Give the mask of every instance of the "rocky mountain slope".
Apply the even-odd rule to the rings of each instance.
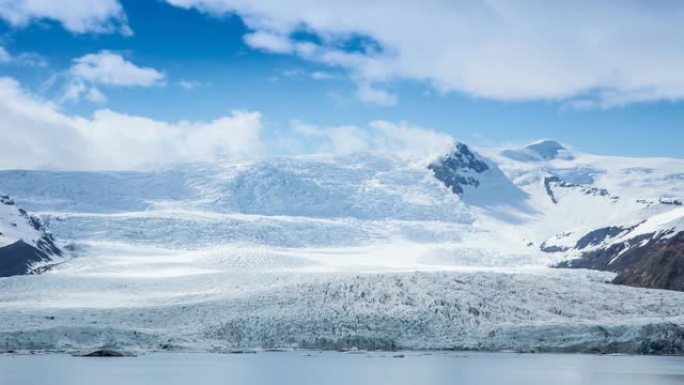
[[[679,244],[684,221],[681,186],[684,179],[684,169],[680,162],[669,160],[615,158],[612,165],[607,162],[611,158],[586,155],[569,151],[556,142],[545,140],[518,150],[503,150],[501,155],[519,162],[538,165],[538,175],[543,178],[543,191],[553,207],[549,211],[558,213],[555,222],[564,228],[540,243],[539,248],[542,252],[559,257],[556,267],[597,269],[619,273],[612,282],[636,286],[677,290],[682,290],[680,265],[684,255]],[[666,164],[675,168],[650,167],[646,165],[651,162]],[[523,176],[529,178],[530,172],[518,172]],[[625,167],[615,169],[618,164]]]
[[[610,271],[619,273],[613,282],[634,286],[684,291],[684,206],[649,218],[638,224],[628,227],[612,226],[591,231],[578,240],[574,247],[565,250],[577,256],[559,263],[558,267],[584,268]]]
[[[615,283],[641,287],[666,289],[684,291],[684,232],[679,232],[671,239],[659,240],[647,248],[636,248],[625,255],[624,259],[631,259],[635,261],[621,270],[619,275],[614,279]]]
[[[54,262],[54,257],[62,257],[62,252],[55,244],[53,236],[44,226],[39,218],[29,214],[24,210],[16,207],[14,201],[8,196],[0,194],[0,277],[5,277],[39,272],[47,266]]]

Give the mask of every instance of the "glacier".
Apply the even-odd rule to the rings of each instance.
[[[684,196],[684,159],[620,158],[580,153],[548,140],[519,149],[470,148],[457,144],[452,152],[437,157],[397,154],[316,155],[262,158],[227,157],[211,162],[173,165],[162,169],[129,171],[0,170],[0,192],[13,196],[17,204],[41,217],[70,259],[39,275],[0,278],[0,350],[78,351],[106,347],[138,351],[225,351],[248,348],[385,349],[437,349],[667,353],[684,353],[684,293],[612,285],[614,273],[549,267],[577,256],[576,241],[595,229],[617,226],[681,230],[682,212],[677,204]]]

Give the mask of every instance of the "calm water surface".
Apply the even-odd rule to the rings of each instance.
[[[478,384],[563,385],[567,384],[642,385],[684,384],[684,357],[622,356],[492,353],[405,353],[402,359],[388,353],[281,352],[277,353],[260,352],[256,354],[156,354],[127,358],[83,358],[64,355],[0,355],[0,385],[35,385],[39,384],[90,385],[144,385],[279,384],[293,385],[408,384],[424,385],[451,384]]]

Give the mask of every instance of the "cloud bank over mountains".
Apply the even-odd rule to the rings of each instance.
[[[0,164],[4,169],[47,168],[52,169],[107,170],[146,169],[180,162],[207,161],[234,154],[258,156],[299,153],[330,153],[377,152],[433,154],[446,151],[453,142],[450,136],[403,122],[372,121],[366,128],[353,125],[321,127],[295,121],[278,136],[263,135],[265,129],[262,114],[255,111],[236,111],[209,121],[188,121],[168,122],[102,109],[96,110],[90,118],[61,112],[60,106],[27,91],[14,78],[0,78],[0,126],[6,128],[0,131]]]
[[[171,123],[120,113],[106,109],[96,110],[90,118],[63,113],[56,104],[41,99],[22,88],[16,80],[9,78],[0,78],[0,126],[5,127],[0,133],[0,164],[5,168],[99,169],[136,169],[156,166],[176,162],[209,159],[221,154],[238,153],[258,153],[262,151],[260,136],[261,116],[258,112],[234,111],[230,114],[207,122],[195,122],[183,121]]]
[[[680,44],[684,22],[684,2],[672,1],[653,2],[642,0],[592,2],[587,0],[553,3],[525,0],[513,3],[503,0],[409,1],[339,2],[327,0],[258,1],[236,0],[164,0],[169,5],[215,18],[237,15],[247,28],[241,39],[248,49],[298,58],[317,65],[311,79],[347,78],[356,86],[355,95],[361,102],[390,107],[402,102],[391,90],[393,82],[406,81],[417,83],[439,93],[459,93],[478,98],[509,102],[553,101],[572,108],[610,108],[641,102],[684,100],[684,45]],[[52,102],[9,75],[0,78],[0,165],[9,168],[134,169],[175,162],[201,160],[229,154],[252,154],[377,151],[436,153],[452,144],[450,136],[402,121],[372,120],[365,126],[343,124],[318,126],[297,120],[296,114],[288,127],[270,127],[260,111],[242,109],[200,121],[164,121],[101,108],[86,116],[63,111],[65,101],[106,103],[108,87],[139,88],[174,85],[186,92],[209,84],[168,74],[165,69],[139,62],[132,52],[103,49],[73,55],[61,69],[50,68],[64,92]],[[75,35],[94,34],[132,35],[125,10],[118,0],[56,2],[44,0],[0,0],[0,18],[12,29],[28,28],[31,24],[55,23]],[[5,48],[7,41],[0,41],[0,66],[49,66],[38,54]]]

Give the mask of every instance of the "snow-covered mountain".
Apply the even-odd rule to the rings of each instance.
[[[551,246],[575,256],[560,263],[561,267],[585,268],[611,271],[619,273],[615,279],[616,283],[645,287],[663,288],[684,291],[684,207],[679,207],[663,213],[652,216],[630,227],[614,226],[594,230],[584,235],[571,246]]]
[[[684,159],[625,158],[590,155],[567,149],[556,141],[545,140],[516,149],[472,149],[460,142],[448,153],[431,157],[361,154],[339,156],[321,155],[257,159],[229,158],[213,163],[186,164],[152,171],[100,172],[0,171],[0,189],[14,195],[22,206],[37,212],[63,242],[75,245],[77,254],[94,255],[111,252],[111,244],[191,250],[265,248],[277,256],[285,250],[301,259],[311,270],[379,270],[487,268],[518,268],[555,265],[615,270],[607,265],[572,262],[593,253],[613,260],[629,239],[622,232],[658,216],[681,216],[680,206],[684,195]],[[272,256],[274,265],[287,267],[286,259]],[[345,253],[355,247],[352,258]]]
[[[653,291],[605,284],[619,274],[617,283],[677,289],[677,280],[667,279],[680,265],[667,262],[681,257],[684,180],[684,159],[611,157],[580,153],[549,139],[516,149],[477,148],[458,142],[449,153],[425,157],[399,154],[318,155],[251,159],[231,156],[215,162],[177,165],[150,171],[100,172],[0,170],[0,190],[11,194],[20,205],[38,214],[74,258],[40,276],[0,279],[0,316],[7,320],[0,328],[0,347],[28,347],[56,349],[117,343],[148,349],[170,346],[200,349],[242,346],[396,346],[410,348],[456,347],[494,349],[650,352],[683,352],[683,342],[671,344],[671,336],[684,335],[684,293]],[[588,267],[609,272],[550,269],[551,266]],[[36,333],[17,335],[17,328],[29,324]],[[83,319],[83,324],[63,323],[60,319]],[[649,345],[663,340],[667,349]],[[634,279],[644,270],[650,278]],[[95,316],[82,309],[101,309]],[[49,322],[35,315],[58,318]]]
[[[62,251],[55,245],[53,236],[43,225],[38,217],[29,214],[23,209],[16,207],[15,203],[8,195],[0,195],[0,277],[26,274],[38,271],[55,262],[55,258],[62,257]]]
[[[563,145],[553,140],[546,139],[530,144],[519,149],[506,149],[501,152],[501,154],[509,158],[523,162],[539,162],[557,160],[555,159],[571,160],[574,158],[571,152],[566,149]]]

